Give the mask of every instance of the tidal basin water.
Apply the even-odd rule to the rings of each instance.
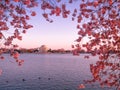
[[[84,55],[86,54],[82,54],[79,56],[74,56],[71,54],[21,54],[20,59],[24,59],[25,61],[23,65],[22,66],[18,66],[14,60],[15,59],[11,58],[9,54],[6,54],[4,55],[6,59],[4,61],[0,61],[0,67],[3,71],[2,75],[0,77],[0,90],[79,90],[78,87],[79,85],[83,83],[83,80],[90,79],[92,76],[89,69],[89,64],[94,63],[97,61],[97,57],[92,57],[89,59],[84,59]],[[80,89],[83,90],[116,90],[112,88],[101,88],[97,85],[91,86],[93,85],[86,85],[88,86],[84,89]]]

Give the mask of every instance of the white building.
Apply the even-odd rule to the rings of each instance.
[[[41,45],[40,49],[39,47],[39,52],[42,53],[47,53],[48,49],[49,48],[45,45]]]

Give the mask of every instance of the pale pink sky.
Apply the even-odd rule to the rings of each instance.
[[[33,28],[28,30],[28,31],[24,36],[23,34],[23,39],[22,41],[14,40],[13,44],[18,44],[20,47],[25,48],[34,48],[42,46],[40,45],[45,45],[49,48],[54,49],[58,49],[62,48],[67,49],[71,49],[71,45],[76,43],[75,41],[78,37],[77,32],[78,34],[78,29],[76,28],[77,22],[74,21],[74,23],[71,19],[71,17],[67,18],[68,19],[64,19],[60,16],[61,17],[54,17],[54,16],[50,18],[53,18],[54,22],[52,23],[47,22],[42,16],[43,11],[38,8],[36,8],[37,14],[38,15],[34,17],[28,22],[30,23],[34,26]],[[78,3],[77,2],[73,4],[73,7],[76,6]],[[68,7],[71,8],[72,8],[72,7]]]
[[[40,47],[42,45],[46,45],[49,47],[47,48],[56,49],[62,48],[67,49],[71,49],[71,45],[75,43],[74,41],[76,40],[78,36],[77,34],[78,30],[76,28],[76,23],[72,21],[71,20],[70,18],[66,19],[65,19],[58,17],[54,17],[54,22],[52,23],[47,22],[44,18],[41,17],[43,16],[37,15],[35,18],[34,16],[30,22],[31,23],[32,23],[34,27],[32,29],[28,30],[28,32],[24,35],[23,36],[23,40],[21,41],[15,40],[14,43],[18,43],[20,47],[27,48],[31,48]]]

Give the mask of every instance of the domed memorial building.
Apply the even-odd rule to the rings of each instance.
[[[45,45],[41,45],[41,47],[39,49],[39,53],[47,53],[48,49],[49,48]]]

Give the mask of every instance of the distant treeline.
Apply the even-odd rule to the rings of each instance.
[[[63,53],[64,54],[64,53],[72,53],[72,50],[56,49],[56,50],[49,49],[46,52],[41,52],[40,50],[37,49],[14,49],[14,51],[18,52],[18,53]],[[2,48],[0,49],[0,52],[3,52],[3,53],[10,53],[11,52],[11,49],[5,49],[5,48]],[[84,50],[78,51],[78,53],[95,53],[96,51],[90,51],[90,52],[87,51],[84,51]],[[120,51],[109,51],[108,53],[118,53],[119,52],[120,53]],[[12,50],[13,50],[13,49]]]

